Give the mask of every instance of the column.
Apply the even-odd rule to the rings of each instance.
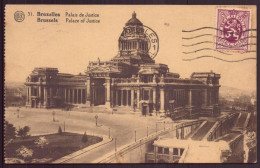
[[[124,95],[123,97],[124,93],[123,95],[124,91],[125,90],[121,90],[121,104],[119,105],[123,106],[123,99]]]
[[[164,88],[160,88],[160,112],[165,112],[164,108],[165,98],[164,92]]]
[[[71,89],[68,89],[68,102],[71,103]]]
[[[41,91],[41,86],[38,87],[39,91],[38,91],[39,93],[38,97],[39,95],[39,99],[38,106],[41,107],[42,98],[41,94],[42,96]]]
[[[138,87],[137,92],[137,107],[139,110],[140,106],[140,102],[139,104],[140,98],[140,89]]]
[[[119,104],[119,91],[117,90],[115,90],[116,94],[116,103],[115,101],[117,107]]]
[[[181,127],[181,138],[179,139],[184,139],[184,127]]]
[[[215,95],[216,99],[215,104],[218,104],[219,102],[219,88],[216,88],[215,91]]]
[[[44,87],[44,105],[46,108],[47,104],[47,89],[48,88]]]
[[[52,100],[53,93],[52,88],[49,88],[50,93],[50,97]]]
[[[191,106],[192,106],[192,90],[190,88],[188,91],[188,105]]]
[[[206,107],[207,105],[207,89],[204,89],[204,101],[203,103]]]
[[[86,92],[87,92],[86,95],[86,103],[89,107],[91,104],[91,85],[90,87],[91,82],[90,79],[87,79],[86,86],[87,87]]]
[[[153,112],[156,112],[156,88],[153,88]]]
[[[28,97],[29,101],[29,105],[31,105],[31,96],[32,88],[33,87],[29,86],[29,94],[28,95],[29,99]]]
[[[39,97],[41,101],[41,86],[38,87],[39,91]]]
[[[107,90],[106,95],[106,106],[109,107],[110,107],[110,91],[111,93],[110,88],[110,79],[107,79],[106,82],[107,87],[106,85],[106,92]]]
[[[131,106],[134,107],[134,90],[132,88],[131,93]]]
[[[81,89],[81,102],[79,103],[83,104],[84,103],[83,100],[83,89]]]
[[[79,89],[76,89],[76,96],[77,94],[76,99],[76,104],[79,104]]]
[[[128,90],[126,90],[126,106],[128,106]]]
[[[72,89],[72,102],[74,105],[75,101],[75,89]]]
[[[156,146],[154,146],[154,163],[157,163],[157,159],[158,147]]]
[[[211,106],[212,105],[212,101],[211,94],[212,96],[211,91],[209,88],[208,93],[208,105]]]
[[[96,101],[96,87],[95,85],[92,89],[92,93],[91,104],[94,105],[95,105]]]
[[[27,85],[26,89],[27,99],[26,103],[29,104],[29,87]]]
[[[68,89],[64,88],[64,99],[65,101],[63,102],[67,103],[67,90]]]
[[[171,146],[169,149],[169,157],[170,155],[169,159],[169,163],[172,163],[173,161],[173,148]]]

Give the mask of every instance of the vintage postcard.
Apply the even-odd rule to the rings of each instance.
[[[5,67],[4,152],[5,164],[23,164],[32,163],[60,164],[75,163],[243,163],[257,163],[257,114],[256,103],[257,77],[256,73],[257,53],[257,21],[256,5],[206,5],[202,6],[154,5],[5,5]]]

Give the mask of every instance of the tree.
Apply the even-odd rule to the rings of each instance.
[[[34,151],[30,149],[25,147],[26,146],[21,146],[20,148],[16,150],[17,155],[22,157],[24,160],[25,158],[25,160],[30,158],[31,156],[32,158],[33,152]]]
[[[86,134],[86,130],[82,138],[82,142],[85,143],[88,141],[88,138]]]
[[[59,125],[58,134],[62,134],[62,130],[60,126]]]
[[[17,133],[17,135],[23,138],[27,137],[28,136],[30,135],[28,134],[30,130],[30,127],[29,126],[25,126],[25,127],[19,129]]]
[[[45,136],[43,136],[39,137],[37,140],[36,139],[34,143],[38,146],[36,147],[44,148],[47,144],[48,146],[49,142],[46,138]]]
[[[7,121],[5,121],[5,130],[4,128],[5,132],[5,141],[10,141],[11,139],[15,139],[16,135],[16,128],[12,125],[14,124],[11,124]]]

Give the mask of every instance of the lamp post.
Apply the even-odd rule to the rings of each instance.
[[[95,115],[96,123],[96,127],[97,125],[97,123],[98,115]]]
[[[157,133],[157,122],[156,124],[156,135]]]
[[[136,129],[135,131],[135,143],[136,141]]]
[[[20,109],[17,109],[17,118],[19,118],[19,113]]]
[[[116,141],[116,137],[115,140],[115,152],[117,152]]]
[[[55,122],[55,111],[52,112],[53,118],[53,122]]]

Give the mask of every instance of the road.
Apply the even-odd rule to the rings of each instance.
[[[41,109],[21,108],[19,111],[19,119],[18,116],[17,108],[11,107],[6,108],[5,119],[11,123],[17,128],[22,127],[26,125],[31,127],[30,134],[40,134],[53,133],[57,132],[60,125],[63,130],[64,122],[66,131],[71,131],[82,132],[82,134],[86,131],[89,135],[94,135],[96,134],[109,136],[109,127],[110,129],[110,135],[113,139],[117,139],[117,148],[119,148],[135,141],[135,130],[136,132],[136,139],[139,139],[143,137],[147,136],[147,126],[148,128],[148,134],[156,132],[156,122],[158,131],[171,126],[163,123],[162,118],[151,116],[143,116],[140,114],[117,114],[81,112],[71,111],[69,112],[58,109]],[[69,163],[90,163],[95,160],[115,150],[115,145],[114,140],[113,141],[99,148],[95,149],[90,152],[85,153],[69,161]],[[97,123],[97,127],[95,118],[96,114],[98,116]],[[54,123],[53,118],[56,118]],[[55,115],[52,115],[54,111]]]

